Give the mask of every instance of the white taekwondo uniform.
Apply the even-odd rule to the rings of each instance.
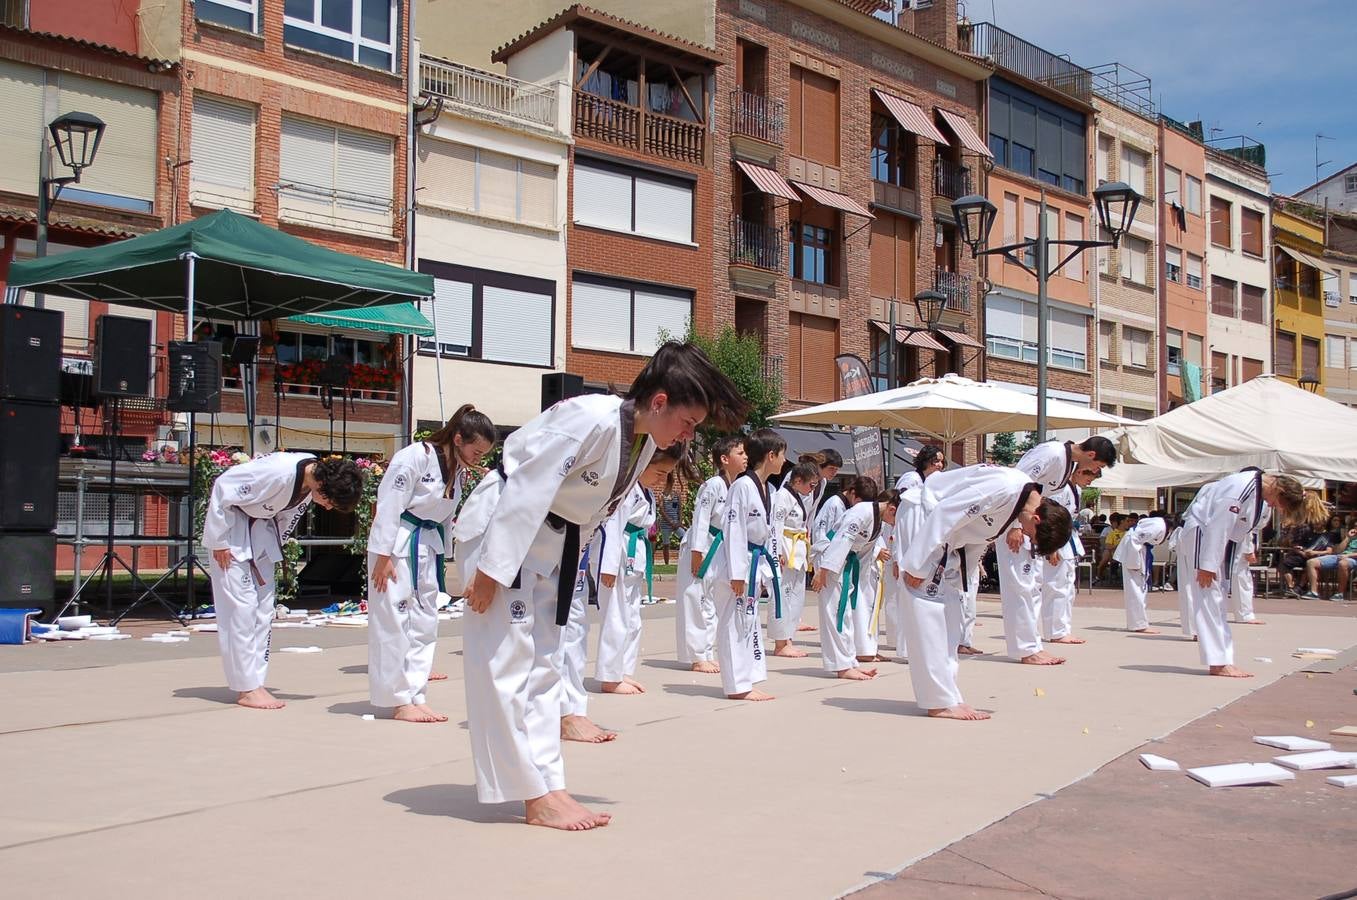
[[[1187,594],[1187,605],[1199,642],[1200,658],[1205,666],[1233,665],[1233,644],[1227,614],[1225,596],[1234,573],[1236,556],[1245,552],[1252,535],[1269,516],[1271,510],[1262,497],[1262,472],[1255,468],[1248,468],[1211,483],[1201,490],[1188,508],[1178,549],[1178,587],[1181,594]],[[1199,569],[1216,575],[1210,587],[1202,588],[1196,579]]]
[[[918,706],[923,710],[948,708],[963,702],[957,683],[957,647],[961,640],[962,598],[978,575],[980,559],[988,542],[997,541],[1014,525],[1031,491],[1039,489],[1026,474],[1017,469],[983,464],[947,470],[930,476],[922,486],[910,490],[903,499],[896,519],[897,557],[902,579],[908,574],[925,579],[918,587],[903,586],[908,599],[902,609],[910,656],[910,676]]]
[[[440,595],[446,594],[442,568],[451,542],[450,528],[460,498],[447,482],[446,462],[435,446],[419,441],[399,450],[392,458],[380,484],[367,547],[369,679],[370,700],[374,706],[387,707],[426,703],[425,691],[434,660]],[[379,556],[390,556],[395,577],[381,590],[371,581]]]
[[[578,567],[572,594],[571,608],[567,625],[563,627],[558,654],[562,690],[561,716],[587,716],[588,696],[584,681],[587,658],[590,606],[598,608],[599,600],[598,563],[602,550],[602,525],[594,532]]]
[[[491,803],[532,799],[566,787],[560,749],[561,681],[559,656],[562,626],[567,625],[578,562],[579,534],[591,534],[629,489],[656,451],[650,437],[633,437],[634,405],[615,396],[587,395],[561,401],[510,435],[504,444],[501,468],[485,476],[464,506],[454,528],[459,563],[469,583],[479,569],[499,585],[485,613],[469,611],[464,619],[464,656],[469,728],[480,802]]]
[[[897,562],[902,552],[896,546],[898,539],[898,529],[891,525],[889,540],[893,558],[885,563],[886,585],[885,603],[886,627],[887,633],[893,643],[895,659],[908,660],[907,642],[904,635],[901,607],[906,600],[902,581],[893,570],[898,566]],[[895,487],[901,496],[911,489],[921,486],[925,480],[916,470],[909,470],[902,474],[897,481]],[[972,604],[972,622],[974,617]]]
[[[642,626],[641,614],[642,598],[648,596],[652,581],[653,549],[647,533],[656,520],[655,500],[649,492],[638,484],[632,486],[626,497],[603,523],[603,545],[599,571],[600,630],[594,677],[601,682],[620,682],[634,673],[637,665]],[[614,587],[608,588],[600,582],[603,575],[615,575]]]
[[[690,527],[686,531],[680,546],[675,588],[678,600],[675,619],[677,655],[679,662],[689,665],[701,661],[714,661],[716,618],[709,568],[706,577],[694,575],[691,564],[692,553],[699,553],[705,558],[716,534],[720,533],[728,485],[723,476],[718,474],[704,482],[695,499]]]
[[[1261,541],[1258,531],[1252,531],[1247,542],[1236,555],[1229,594],[1231,612],[1238,622],[1253,622],[1256,618],[1253,607],[1254,583],[1247,556],[1256,553]]]
[[[1077,564],[1085,551],[1076,528],[1072,528],[1070,539],[1056,552],[1057,564],[1053,565],[1046,559],[1042,560],[1041,599],[1042,637],[1047,640],[1069,636],[1072,629],[1072,614],[1077,592]],[[1074,484],[1068,482],[1060,488],[1045,494],[1064,506],[1071,516],[1071,523],[1076,522],[1081,491]]]
[[[1127,625],[1129,631],[1140,631],[1150,627],[1145,604],[1152,572],[1152,548],[1163,543],[1167,536],[1167,523],[1162,517],[1148,517],[1140,520],[1134,528],[1125,533],[1113,554],[1113,559],[1121,565],[1123,574],[1123,586]]]
[[[772,538],[780,567],[781,613],[779,617],[777,599],[769,606],[768,631],[769,640],[788,641],[794,639],[804,607],[810,542],[809,538],[807,509],[810,497],[794,492],[788,478],[772,497]]]
[[[1008,655],[1017,660],[1042,651],[1040,632],[1043,577],[1045,562],[1035,557],[1030,540],[1025,535],[1017,552],[1010,550],[1005,535],[995,541],[997,563],[1000,577],[1002,611]],[[1040,485],[1044,497],[1052,497],[1067,484],[1075,466],[1071,442],[1051,440],[1037,445],[1025,453],[1015,467],[1031,481]]]
[[[860,501],[848,509],[838,521],[820,555],[817,567],[828,575],[819,594],[819,625],[824,671],[832,673],[857,667],[858,644],[855,633],[861,619],[853,613],[875,603],[875,587],[868,595],[865,589],[867,568],[874,565],[877,546],[883,524],[878,501]]]
[[[728,696],[747,692],[767,677],[762,627],[757,611],[761,561],[771,555],[771,500],[768,496],[768,488],[751,470],[732,481],[727,499],[722,543],[716,552],[711,572],[717,615],[716,649],[723,688]],[[735,597],[731,583],[736,580],[745,582],[744,596]]]
[[[275,612],[275,565],[283,560],[282,547],[312,500],[303,486],[303,471],[316,457],[307,453],[279,452],[225,469],[214,483],[204,520],[202,545],[210,551],[230,550],[234,562],[224,570],[212,559],[210,567],[219,644],[229,689],[246,693],[264,685],[268,663],[272,622]]]

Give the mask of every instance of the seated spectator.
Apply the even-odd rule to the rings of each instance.
[[[1119,513],[1114,513],[1111,517],[1109,530],[1103,534],[1101,549],[1095,576],[1098,581],[1103,580],[1106,569],[1111,562],[1113,553],[1123,537],[1127,529],[1126,522],[1128,518],[1134,519],[1134,515],[1129,517]]]
[[[1357,565],[1357,527],[1349,529],[1340,550],[1336,545],[1333,552],[1327,553],[1309,558],[1305,566],[1310,590],[1302,596],[1306,599],[1320,599],[1318,588],[1319,571],[1324,570],[1337,569],[1338,591],[1329,597],[1330,601],[1340,602],[1344,600],[1350,582],[1352,569]]]
[[[1319,534],[1303,522],[1294,526],[1283,529],[1279,541],[1282,550],[1277,566],[1280,575],[1284,583],[1286,593],[1298,599],[1300,595],[1295,577],[1296,572],[1304,570],[1309,559],[1313,556],[1325,555],[1327,548],[1315,553],[1312,546],[1318,541],[1324,542],[1324,548],[1332,547],[1326,536]]]

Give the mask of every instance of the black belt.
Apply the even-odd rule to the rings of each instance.
[[[564,539],[558,571],[557,600],[555,623],[562,627],[568,624],[572,602],[574,579],[578,569],[580,552],[580,526],[565,519],[557,514],[548,512],[546,522],[554,531],[564,531]],[[508,477],[501,462],[496,467],[502,481],[507,483]],[[510,587],[515,589],[521,585],[521,570]]]

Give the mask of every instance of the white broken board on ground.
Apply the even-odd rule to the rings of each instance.
[[[1346,788],[1357,787],[1357,774],[1351,775],[1341,775],[1331,776],[1325,779],[1328,783],[1339,787]]]
[[[1192,778],[1210,787],[1223,787],[1262,784],[1296,779],[1293,772],[1272,763],[1235,763],[1188,769],[1187,774]]]
[[[1330,731],[1330,735],[1344,737],[1357,737],[1357,726],[1351,725],[1345,725]]]
[[[1278,748],[1290,751],[1313,751],[1328,750],[1332,747],[1331,743],[1298,736],[1291,735],[1289,736],[1254,736],[1253,741],[1259,744]]]
[[[287,647],[279,648],[279,652],[292,653],[317,653],[322,652],[322,648],[317,646],[306,646],[302,647],[298,646],[296,647]]]
[[[1274,757],[1273,761],[1288,768],[1299,770],[1307,770],[1337,768],[1357,768],[1357,753],[1322,750],[1311,752]]]
[[[1139,761],[1150,770],[1157,771],[1180,771],[1181,767],[1177,762],[1157,755],[1145,753],[1139,755]]]

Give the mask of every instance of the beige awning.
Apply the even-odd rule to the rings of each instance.
[[[1295,249],[1277,243],[1277,248],[1301,263],[1315,268],[1323,273],[1336,276],[1337,272],[1330,263]]]
[[[950,329],[939,329],[938,334],[944,338],[951,341],[956,345],[982,349],[986,346],[966,333]]]
[[[793,189],[786,179],[773,169],[741,160],[736,160],[737,165],[754,183],[757,188],[763,193],[793,201],[799,201],[800,197]]]
[[[921,107],[911,102],[874,88],[873,93],[882,103],[901,126],[912,133],[944,145],[950,143],[929,119]]]
[[[937,110],[951,129],[957,136],[965,147],[983,156],[992,158],[993,156],[986,143],[964,117],[941,108],[937,108]]]
[[[948,348],[938,341],[926,330],[897,325],[895,329],[895,339],[901,344],[918,348],[945,352]],[[872,319],[872,324],[884,333],[889,333],[889,325]]]
[[[872,219],[876,218],[866,207],[848,195],[798,182],[791,182],[802,194],[820,204],[849,213]]]

